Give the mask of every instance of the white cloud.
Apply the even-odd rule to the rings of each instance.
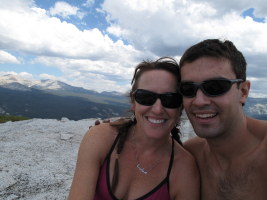
[[[152,9],[148,4],[149,1],[129,0],[106,0],[103,5],[103,9],[108,13],[108,18],[110,22],[114,22],[107,30],[117,36],[120,35],[126,40],[130,41],[135,47],[141,50],[148,49],[161,56],[167,48],[184,49],[196,42],[208,38],[223,38],[232,40],[241,47],[245,48],[241,50],[246,50],[246,46],[258,52],[267,52],[266,40],[267,30],[267,24],[253,21],[250,17],[244,18],[241,17],[241,12],[237,12],[237,10],[231,9],[227,12],[220,14],[220,7],[214,7],[220,5],[216,5],[203,1],[199,2],[187,1],[168,1],[158,0],[156,5],[151,3]]]
[[[0,64],[7,63],[19,64],[21,63],[16,57],[11,54],[5,51],[1,50],[0,51]]]
[[[83,5],[83,6],[88,7],[90,7],[94,4],[95,0],[87,0]]]
[[[106,76],[102,74],[91,72],[88,70],[84,70],[82,73],[78,70],[73,70],[76,68],[66,68],[65,71],[64,77],[60,77],[48,74],[41,74],[39,75],[39,79],[46,79],[59,80],[63,82],[67,83],[73,86],[82,87],[86,89],[92,90],[100,92],[105,91],[112,91],[123,92],[121,93],[127,92],[130,87],[130,83],[122,86],[118,85],[117,81],[108,80]],[[131,81],[127,80],[127,84]]]
[[[87,89],[88,89],[100,92],[105,91],[115,91],[124,93],[127,92],[130,87],[130,84],[127,84],[122,86],[118,85],[118,83],[117,82],[107,78],[106,76],[99,74],[91,73],[90,72],[83,74],[79,75],[76,79],[71,78],[69,82],[70,83],[73,85],[77,86],[81,86]],[[131,81],[127,81],[128,83]]]
[[[117,26],[118,25],[115,25],[111,26],[107,28],[107,32],[112,34],[118,37],[123,37],[123,35],[127,35],[127,33],[123,33],[127,30],[122,30],[121,27]]]
[[[217,9],[220,14],[234,10],[240,13],[250,8],[254,8],[255,10],[255,16],[260,17],[267,17],[267,3],[261,0],[253,0],[255,1],[247,0],[241,0],[237,1],[229,0],[215,0],[217,1],[209,0],[204,0],[208,3],[212,5]],[[194,1],[197,2],[197,0]]]
[[[34,0],[11,0],[13,1],[0,0],[0,6],[1,4],[0,8],[5,10],[6,9],[11,9],[12,7],[12,10],[19,11],[25,11],[29,9],[29,7],[33,6],[34,4]]]
[[[12,71],[7,71],[3,72],[5,71],[0,71],[0,76],[9,75],[9,74],[12,75],[16,75],[19,73]]]
[[[45,57],[37,57],[34,62],[37,63],[41,63],[49,66],[53,65],[60,69],[64,73],[65,79],[59,77],[55,77],[51,76],[51,79],[56,79],[63,81],[67,81],[67,82],[77,86],[81,86],[88,89],[92,89],[98,91],[115,91],[113,90],[124,92],[129,89],[129,85],[133,71],[133,67],[138,63],[129,63],[126,59],[123,65],[113,61],[98,60],[78,59],[57,58]],[[109,78],[111,75],[115,79],[119,79],[122,81],[128,83],[121,86],[113,80]],[[50,77],[47,75],[45,76],[48,78]]]
[[[66,81],[66,79],[63,79],[59,77],[49,74],[39,74],[39,78],[42,79],[46,79],[57,80]]]
[[[31,73],[25,72],[21,72],[16,74],[18,75],[18,76],[28,80],[31,79],[35,78],[34,77]]]
[[[49,13],[53,16],[60,16],[64,18],[69,18],[69,16],[77,16],[81,19],[83,18],[85,14],[79,11],[79,8],[75,6],[72,6],[66,2],[62,1],[59,1],[55,3],[54,7],[50,8]]]
[[[7,71],[5,72],[1,71],[0,74],[0,76],[9,75],[13,75],[26,79],[32,79],[33,77],[33,75],[27,72],[22,72],[18,73],[13,71]]]
[[[108,37],[110,36],[104,34],[97,29],[80,30],[72,24],[66,22],[62,22],[57,18],[48,16],[44,10],[36,7],[32,7],[24,12],[18,12],[11,9],[0,9],[0,46],[9,49],[20,51],[34,55],[43,55],[57,57],[84,58],[96,60],[97,59],[105,60],[108,59],[116,59],[122,57],[129,59],[135,58],[142,54],[129,45],[125,45],[120,41],[114,42]]]

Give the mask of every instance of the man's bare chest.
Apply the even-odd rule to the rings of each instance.
[[[242,166],[242,165],[226,170],[213,170],[212,166],[204,168],[203,169],[203,165],[200,170],[201,170],[202,194],[202,199],[209,200],[215,199],[222,200],[239,200],[243,199],[248,200],[252,200],[256,199],[259,200],[263,200],[267,199],[267,172],[260,171],[260,166],[252,166],[254,165]]]

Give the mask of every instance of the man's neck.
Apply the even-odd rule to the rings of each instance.
[[[235,159],[252,150],[258,142],[256,137],[247,129],[247,122],[245,117],[244,119],[240,120],[238,124],[231,130],[219,137],[215,138],[210,138],[206,139],[209,146],[209,150],[211,155],[215,156],[218,161],[226,164],[223,164],[223,166],[227,166],[229,164]]]

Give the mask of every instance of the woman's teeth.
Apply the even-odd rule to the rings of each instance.
[[[164,122],[166,120],[160,119],[161,120],[157,119],[154,119],[148,118],[148,121],[152,123],[159,124]]]

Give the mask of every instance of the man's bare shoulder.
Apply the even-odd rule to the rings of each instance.
[[[262,140],[265,139],[266,141],[267,137],[267,121],[265,120],[260,120],[252,118],[247,117],[247,127],[250,132]]]
[[[194,156],[197,152],[201,152],[199,151],[204,149],[202,148],[207,144],[206,139],[201,138],[196,136],[197,137],[194,137],[188,140],[183,144],[185,149],[186,149],[192,153]]]

